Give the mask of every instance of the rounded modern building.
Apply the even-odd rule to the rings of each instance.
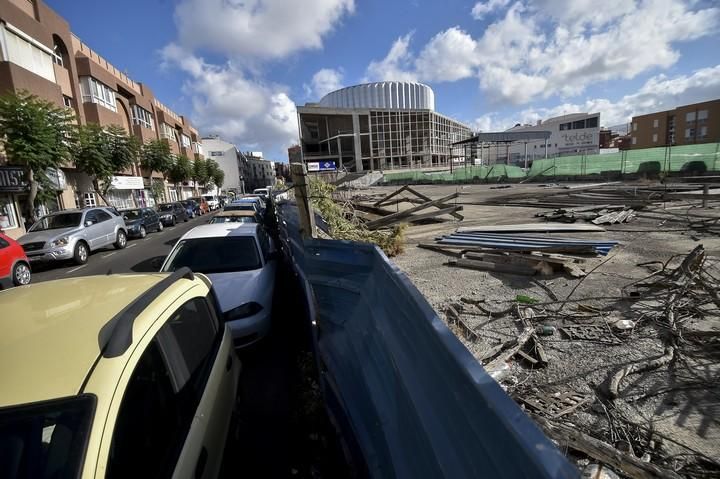
[[[449,165],[453,158],[463,158],[463,149],[449,146],[454,142],[469,138],[472,134],[470,128],[461,123],[435,112],[435,98],[433,90],[426,84],[411,82],[385,81],[351,86],[328,93],[319,102],[297,107],[302,156],[310,171],[316,171],[321,163],[335,162],[336,168],[351,171],[388,170],[406,168],[441,167]]]

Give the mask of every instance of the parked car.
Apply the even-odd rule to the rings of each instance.
[[[124,249],[127,243],[127,228],[122,217],[115,214],[111,209],[102,207],[65,210],[45,216],[32,225],[27,234],[18,239],[30,262],[55,261],[72,259],[78,264],[85,264],[89,257],[90,252],[112,245],[117,249]]]
[[[222,210],[226,212],[231,211],[239,211],[243,210],[248,211],[252,211],[260,214],[260,210],[258,204],[254,202],[247,202],[235,201],[230,204],[225,206]]]
[[[239,223],[234,225],[224,224],[204,224],[194,228],[184,235],[173,248],[161,268],[162,272],[172,272],[184,267],[207,275],[211,280],[218,299],[220,309],[233,334],[235,346],[240,347],[258,341],[269,332],[272,310],[272,301],[277,264],[275,251],[271,240],[261,225]]]
[[[267,188],[260,188],[253,190],[253,194],[259,195],[260,196],[264,199],[267,199],[269,195],[269,189]]]
[[[221,208],[226,204],[229,202],[228,196],[224,195],[220,195],[222,196],[218,196],[219,205]]]
[[[184,200],[180,201],[180,202],[186,210],[188,217],[191,219],[201,214],[199,205],[193,200],[187,199],[189,200]]]
[[[151,208],[138,208],[136,209],[129,209],[120,211],[127,227],[128,236],[144,238],[148,231],[155,231],[159,232],[163,230],[163,225],[156,211]]]
[[[208,205],[210,209],[211,210],[215,210],[219,208],[220,206],[217,196],[213,195],[203,195],[202,197],[204,198]]]
[[[28,285],[31,281],[31,272],[30,263],[21,245],[13,239],[0,232],[0,289],[5,289],[14,286]]]
[[[43,478],[218,477],[237,390],[241,362],[233,351],[231,330],[220,320],[209,279],[183,270],[171,275],[107,275],[42,282],[0,293],[0,336],[12,342],[0,349],[0,364],[13,366],[0,368],[0,474],[4,478]]]
[[[187,212],[184,206],[178,202],[171,203],[166,203],[158,205],[157,209],[161,222],[166,226],[173,226],[180,221],[188,222],[188,217]]]
[[[210,212],[210,208],[207,202],[204,198],[205,197],[199,196],[201,197],[195,197],[189,198],[189,200],[194,201],[198,206],[200,215],[205,214]]]
[[[237,210],[235,211],[222,211],[209,220],[209,224],[224,223],[262,223],[262,217],[256,212],[248,210]]]
[[[250,197],[243,197],[233,201],[231,204],[255,203],[258,211],[263,212],[266,208],[266,201],[258,196],[254,196]]]

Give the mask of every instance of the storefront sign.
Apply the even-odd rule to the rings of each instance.
[[[144,189],[143,177],[129,176],[114,176],[112,179],[112,188],[118,190],[133,190],[137,189],[140,190]]]
[[[337,169],[335,161],[324,161],[320,162],[307,162],[307,169],[309,172],[326,171],[334,171]]]
[[[25,173],[23,168],[17,167],[6,166],[4,167],[0,167],[0,191],[7,192],[22,192],[27,190],[27,185],[25,181]]]

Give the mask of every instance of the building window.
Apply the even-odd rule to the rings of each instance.
[[[152,130],[154,129],[153,124],[153,118],[151,113],[143,108],[137,105],[133,105],[132,108],[133,123]]]
[[[80,83],[83,102],[88,103],[94,103],[99,104],[112,111],[117,112],[115,93],[111,88],[92,77],[88,76],[80,77]]]
[[[15,210],[14,203],[11,196],[7,195],[8,196],[0,196],[0,229],[13,229],[18,227],[18,222]]]
[[[577,120],[579,121],[574,121],[572,125],[572,129],[584,129],[585,127],[585,120]]]
[[[566,130],[570,130],[571,128],[571,123],[564,123],[559,125],[559,129],[562,131]]]
[[[164,138],[172,141],[176,141],[174,129],[168,124],[164,122],[160,124],[161,129],[160,134],[161,138]]]
[[[659,121],[658,119],[654,119],[653,122],[653,128],[658,128],[659,126]]]
[[[7,60],[20,66],[54,83],[56,80],[53,65],[53,56],[52,51],[41,45],[41,44],[19,30],[11,29],[7,26],[0,26],[0,42],[2,42],[2,49],[7,55]]]
[[[637,137],[634,137],[633,135],[632,140],[632,144],[635,145],[637,144]]]
[[[191,141],[190,137],[184,134],[181,134],[181,143],[184,148],[190,148],[191,146]]]
[[[109,190],[106,196],[110,205],[118,209],[128,209],[136,207],[133,199],[131,190]]]
[[[700,129],[700,133],[699,137],[701,138],[705,138],[707,135],[707,126],[702,126]]]
[[[72,110],[73,106],[72,100],[70,97],[63,95],[63,103],[66,108],[71,108]]]
[[[697,114],[697,119],[700,120],[706,120],[708,117],[708,110],[699,110]]]
[[[688,139],[693,138],[695,135],[695,129],[693,128],[689,128],[685,129],[685,138]]]
[[[658,139],[658,135],[653,133],[652,138],[653,143],[657,143]]]
[[[84,193],[83,197],[84,201],[84,206],[87,207],[93,207],[97,206],[95,194],[92,192],[88,192],[90,193]]]
[[[591,117],[593,118],[588,118],[586,121],[586,128],[594,128],[598,127],[599,121],[599,117]]]
[[[688,112],[686,115],[686,122],[690,122],[695,121],[696,117],[696,113],[694,112]]]
[[[632,125],[632,129],[633,131],[637,131],[637,123],[633,123]]]

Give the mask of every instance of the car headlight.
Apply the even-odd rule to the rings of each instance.
[[[64,246],[68,245],[69,241],[69,237],[61,237],[51,242],[51,246],[55,247]]]
[[[263,308],[259,303],[255,302],[249,302],[237,307],[230,310],[223,314],[226,321],[230,321],[240,319],[254,315],[261,311]]]

